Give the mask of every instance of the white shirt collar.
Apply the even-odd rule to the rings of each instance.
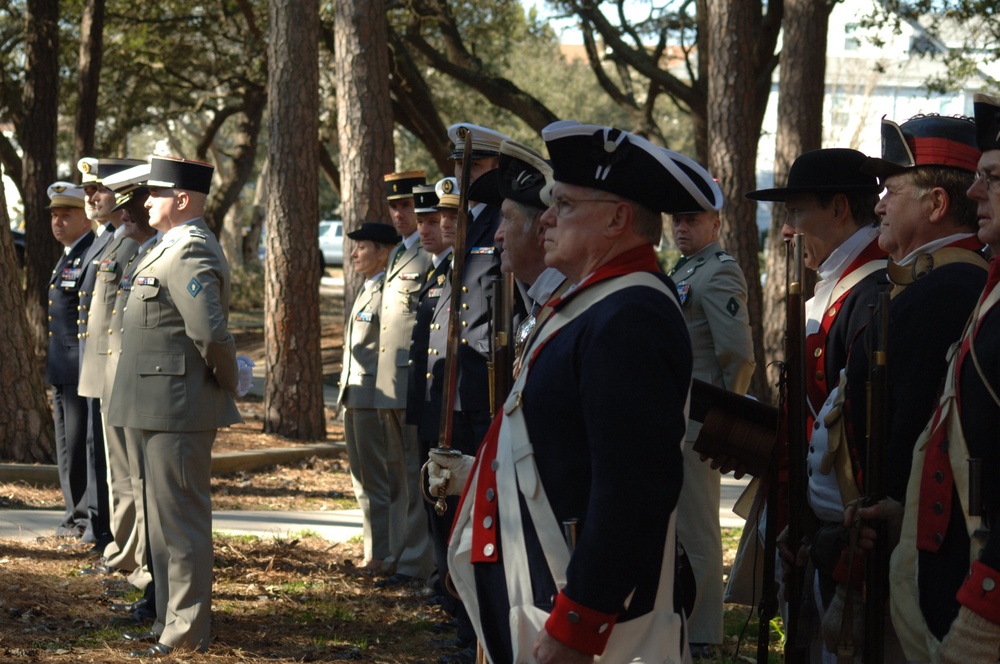
[[[897,264],[901,266],[908,266],[915,262],[918,256],[924,254],[929,254],[950,244],[973,236],[973,233],[959,233],[943,237],[923,245],[906,256]]]

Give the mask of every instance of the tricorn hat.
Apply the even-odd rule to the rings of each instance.
[[[413,197],[413,187],[425,184],[426,171],[420,170],[385,174],[384,179],[387,200],[394,200]]]
[[[502,198],[516,201],[523,204],[538,208],[549,207],[542,197],[543,190],[553,182],[553,170],[550,164],[538,153],[526,146],[511,140],[506,140],[501,145],[498,173],[498,186]]]
[[[933,115],[919,115],[899,125],[883,117],[881,125],[882,143],[882,158],[869,158],[863,167],[864,171],[883,179],[917,166],[944,166],[975,172],[981,152],[976,143],[976,126],[970,118]]]
[[[1000,100],[984,94],[978,93],[974,95],[974,111],[978,148],[983,151],[1000,149]]]
[[[457,123],[449,127],[448,132],[449,139],[454,143],[454,148],[448,159],[461,159],[464,152],[464,145],[467,135],[471,134],[472,138],[471,146],[473,159],[479,159],[499,156],[501,142],[510,138],[509,137],[492,129],[469,123]]]
[[[147,185],[151,187],[178,189],[207,194],[210,190],[214,166],[201,162],[172,157],[156,156],[151,158],[149,179]]]
[[[119,159],[84,157],[78,161],[77,167],[82,176],[81,187],[97,184],[103,184],[105,179],[114,174],[132,167],[145,164],[145,161],[137,159]]]
[[[882,188],[874,175],[862,172],[861,168],[868,158],[865,154],[856,150],[843,148],[809,150],[795,159],[788,174],[786,187],[765,189],[748,192],[744,195],[749,199],[764,201],[784,201],[791,196],[798,194],[842,193],[846,194],[859,193],[878,193]]]
[[[654,211],[670,213],[694,209],[713,209],[721,206],[722,193],[718,185],[704,168],[684,155],[655,145],[636,135],[611,127],[581,124],[571,121],[558,121],[547,126],[541,131],[551,158],[554,181],[601,190],[624,197]]]
[[[500,169],[492,169],[482,174],[469,186],[468,193],[469,200],[489,205],[498,206],[503,202],[503,197],[500,191],[499,180]]]
[[[354,231],[347,233],[347,237],[356,241],[369,240],[379,244],[390,245],[394,245],[400,242],[401,238],[396,231],[393,226],[385,223],[377,222],[364,222],[360,228]]]

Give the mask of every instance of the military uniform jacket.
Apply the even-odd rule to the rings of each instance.
[[[419,293],[425,282],[424,278],[431,264],[431,256],[416,242],[408,250],[402,242],[390,255],[381,300],[381,327],[379,341],[380,350],[374,408],[399,409],[406,407],[409,372],[410,347],[416,316]]]
[[[888,416],[887,495],[903,502],[910,470],[909,462],[892,463],[891,460],[907,460],[911,458],[914,444],[933,413],[947,366],[947,352],[950,345],[958,340],[985,284],[986,270],[968,263],[952,263],[938,267],[913,283],[891,300],[889,309],[888,360]],[[847,400],[852,429],[850,438],[861,462],[866,458],[867,448],[865,442],[867,410],[865,386],[869,373],[868,334],[861,333],[853,340],[847,364]]]
[[[681,488],[683,469],[681,445],[687,426],[685,406],[691,379],[690,340],[682,315],[669,295],[644,286],[632,286],[596,302],[537,349],[520,400],[540,481],[558,523],[577,518],[578,540],[566,573],[565,595],[584,613],[617,614],[620,622],[649,612],[655,599],[664,543]],[[494,662],[510,661],[502,645],[511,641],[503,560],[502,533],[497,533],[496,518],[485,529],[486,546],[473,530],[472,553],[486,644]],[[525,527],[525,539],[535,592],[535,605],[549,611],[556,593],[533,527]],[[642,247],[615,259],[555,306],[557,311],[592,283],[598,283],[603,269],[656,264],[650,247]],[[484,461],[475,490],[475,528],[483,522],[480,506],[494,505],[491,482],[483,476],[492,466]],[[657,271],[656,275],[673,291],[673,283]],[[462,500],[473,500],[471,484]],[[585,616],[579,625],[590,624]]]
[[[86,345],[82,346],[81,372],[78,393],[82,396],[101,398],[105,390],[104,383],[106,376],[105,363],[110,353],[111,319],[120,280],[128,259],[135,255],[139,244],[131,238],[121,236],[111,240],[97,262],[97,267],[93,271],[96,277],[89,303],[89,311],[87,317]]]
[[[201,218],[171,230],[141,261],[132,278],[129,302],[124,311],[122,353],[115,379],[108,419],[111,425],[161,431],[205,431],[242,421],[232,397],[239,385],[234,340],[227,328],[231,280],[228,266],[218,242]]]
[[[739,265],[731,255],[723,251],[717,242],[712,242],[697,252],[671,277],[675,282],[689,332],[693,351],[693,377],[742,395],[748,388],[754,370],[753,345],[747,310],[747,289],[745,277]],[[688,440],[695,440],[700,427],[692,426],[688,436]]]
[[[380,311],[383,298],[382,290],[384,277],[379,277],[376,281],[361,290],[358,295],[353,306],[345,335],[342,369],[339,385],[340,389],[337,406],[342,403],[349,408],[373,408],[376,400],[376,376],[382,355],[379,351]]]
[[[142,257],[149,253],[155,245],[155,241],[148,245],[140,252],[140,248],[137,244],[128,256],[124,255],[119,251],[120,260],[124,261],[121,278],[118,283],[110,313],[111,318],[108,331],[108,355],[104,367],[104,389],[101,395],[106,410],[110,404],[111,394],[113,390],[116,371],[121,355],[124,326],[124,315],[131,289],[132,278],[141,261]]]
[[[78,331],[80,335],[80,356],[81,368],[85,355],[86,346],[89,336],[89,318],[99,266],[107,249],[113,241],[115,228],[108,222],[104,227],[104,231],[98,236],[96,236],[91,246],[84,257],[84,271],[79,293],[78,311]]]
[[[49,284],[48,317],[48,342],[46,362],[46,382],[51,385],[75,384],[79,381],[80,345],[78,322],[79,291],[82,285],[85,255],[94,241],[94,233],[89,232],[82,236],[68,254],[62,254],[53,271]]]
[[[469,226],[468,230],[462,287],[460,322],[461,328],[457,360],[458,364],[456,399],[454,409],[458,411],[489,411],[489,383],[487,365],[489,354],[489,324],[491,316],[492,283],[500,278],[500,257],[494,239],[500,220],[500,208],[495,206],[486,206]],[[443,320],[440,329],[431,332],[430,347],[437,350],[443,359],[447,346],[447,321]]]
[[[438,388],[435,396],[431,388],[436,373],[438,383],[443,380],[445,355],[443,351],[429,346],[429,340],[432,333],[436,335],[443,329],[446,335],[451,288],[450,276],[453,256],[449,255],[430,275],[418,295],[418,307],[411,348],[410,384],[407,395],[407,422],[418,427],[418,438],[422,441],[437,441],[439,434],[442,389]]]

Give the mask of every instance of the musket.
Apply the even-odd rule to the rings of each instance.
[[[512,320],[513,316],[514,278],[513,273],[507,273],[492,283],[492,299],[493,305],[489,333],[490,355],[487,365],[489,378],[490,415],[495,417],[499,404],[504,400],[512,385],[513,347]]]
[[[803,287],[804,272],[802,234],[796,233],[792,240],[792,254],[791,275],[788,282],[785,347],[787,451],[788,469],[788,544],[796,556],[804,535],[809,531],[807,524],[810,518],[807,496],[806,458],[807,448],[807,395],[805,369],[805,313]],[[786,663],[809,662],[808,640],[812,635],[800,633],[800,618],[804,584],[804,569],[793,563],[791,574],[786,577],[788,609],[784,655]]]
[[[466,249],[466,234],[468,222],[468,193],[472,159],[472,135],[470,131],[465,135],[461,166],[461,183],[459,195],[458,216],[451,274],[451,295],[444,374],[444,383],[438,445],[432,452],[448,454],[456,454],[451,448],[454,426],[454,406],[457,387],[457,358],[459,347],[461,305]],[[447,510],[447,482],[441,486],[435,507],[436,513],[441,517]]]
[[[888,404],[888,387],[887,360],[890,294],[887,290],[879,293],[877,327],[873,330],[875,317],[869,325],[869,375],[866,387],[867,408],[866,429],[866,457],[864,479],[865,505],[875,505],[886,496],[886,453],[888,442],[887,410]],[[864,632],[863,661],[867,664],[881,664],[884,660],[884,620],[889,553],[885,520],[878,519],[865,524],[877,531],[874,548],[866,553],[864,573]]]

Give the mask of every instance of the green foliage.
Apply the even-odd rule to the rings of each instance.
[[[252,262],[240,267],[234,267],[231,272],[232,282],[230,304],[230,308],[237,311],[263,311],[264,307],[265,274],[263,265],[258,262]]]

